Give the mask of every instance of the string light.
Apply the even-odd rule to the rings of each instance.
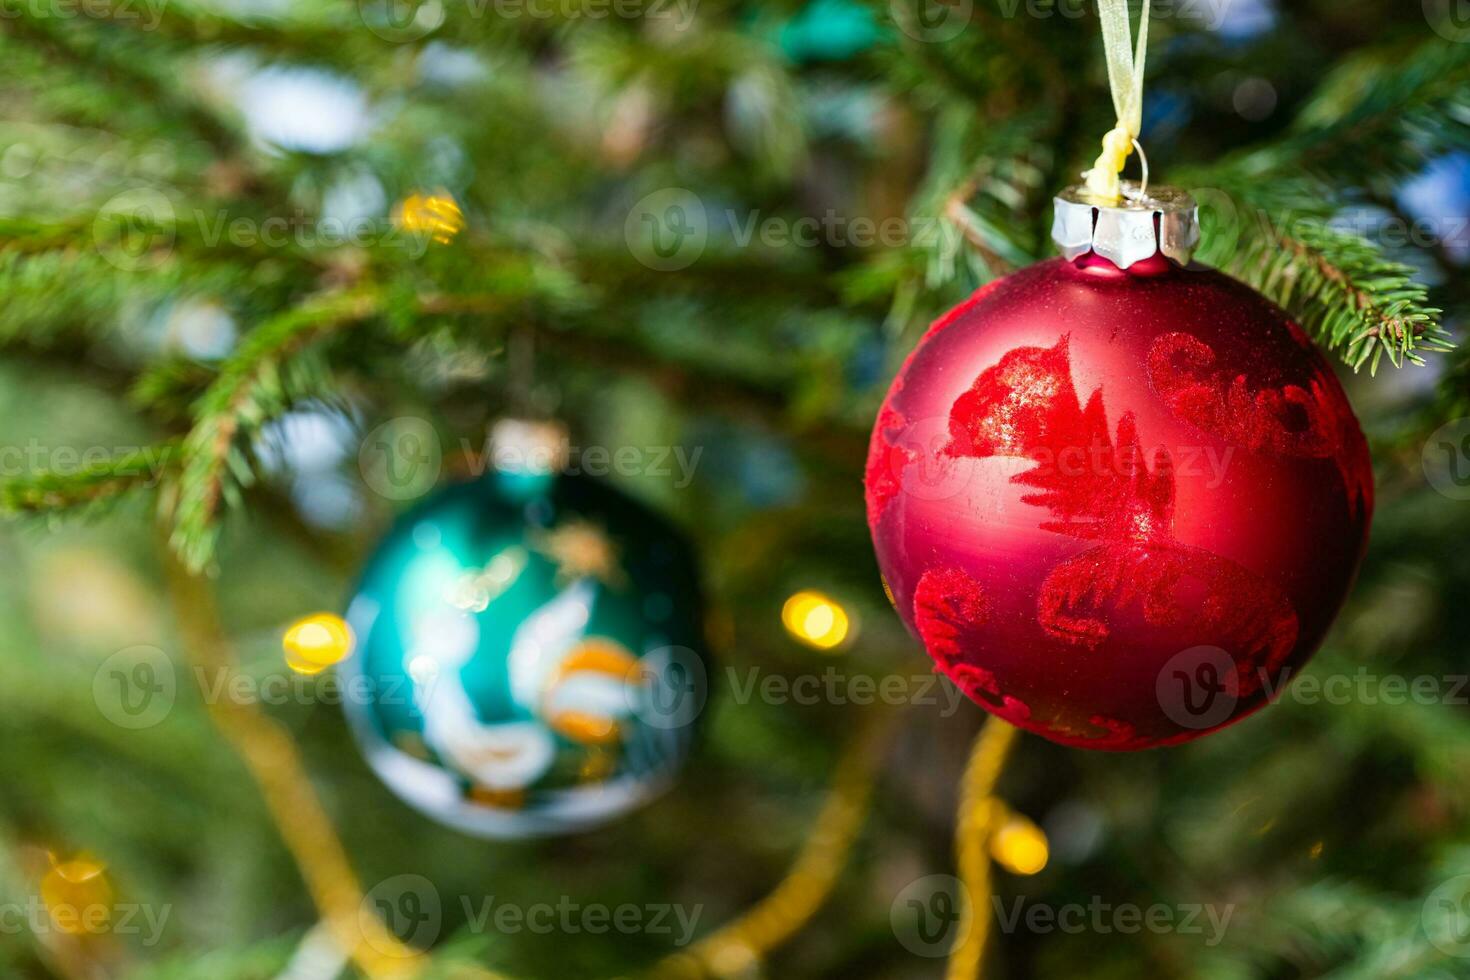
[[[798,640],[818,650],[831,651],[841,646],[849,637],[852,626],[851,617],[839,603],[822,593],[812,590],[802,590],[789,597],[782,608],[782,622],[789,633]]]
[[[51,854],[51,867],[40,883],[41,897],[53,922],[60,931],[73,935],[94,934],[106,930],[110,922],[112,902],[112,888],[105,874],[105,865],[89,857],[81,856],[68,861],[59,861]]]
[[[447,244],[464,229],[465,221],[462,210],[452,196],[443,191],[435,193],[415,192],[401,201],[395,210],[394,221],[399,228],[409,232],[426,234],[434,241],[441,244]]]
[[[1004,822],[990,839],[990,851],[995,861],[1010,872],[1020,875],[1030,875],[1038,873],[1046,866],[1049,855],[1048,841],[1044,832],[1030,820],[1018,814],[1010,813]]]
[[[286,630],[282,642],[286,661],[292,670],[307,675],[316,674],[343,660],[353,651],[354,639],[351,629],[342,617],[329,613],[318,613],[298,620]]]

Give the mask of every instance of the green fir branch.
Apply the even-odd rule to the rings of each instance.
[[[1440,323],[1441,310],[1429,305],[1426,287],[1415,281],[1413,270],[1386,257],[1376,245],[1356,235],[1334,229],[1317,215],[1277,220],[1262,210],[1242,215],[1233,235],[1217,236],[1204,257],[1279,303],[1325,350],[1336,351],[1355,372],[1366,364],[1373,375],[1385,356],[1397,368],[1407,362],[1424,365],[1423,352],[1448,352],[1454,345]]]
[[[1257,177],[1308,172],[1338,184],[1370,185],[1416,173],[1428,162],[1446,153],[1470,148],[1470,45],[1436,39],[1413,48],[1376,49],[1347,59],[1327,77],[1293,123],[1285,138],[1232,159],[1229,164]]]
[[[320,391],[330,383],[327,370],[302,354],[335,330],[375,313],[378,297],[371,291],[351,291],[309,301],[258,326],[225,363],[194,409],[195,422],[183,445],[184,461],[178,481],[170,543],[190,570],[200,571],[212,561],[221,510],[253,476],[240,442],[309,391]]]
[[[180,460],[178,442],[165,442],[119,454],[102,461],[87,461],[75,469],[40,471],[0,482],[0,513],[8,516],[54,514],[65,512],[92,513],[132,491],[155,488]]]

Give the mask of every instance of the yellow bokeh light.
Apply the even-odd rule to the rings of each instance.
[[[286,630],[282,642],[287,664],[298,673],[315,674],[343,660],[353,651],[354,639],[351,629],[342,618],[330,613],[319,613],[299,619]]]
[[[1030,820],[1017,814],[1011,814],[990,839],[990,849],[992,856],[1001,866],[1018,875],[1030,875],[1038,873],[1046,866],[1049,855],[1048,841],[1044,832]]]
[[[465,221],[462,210],[452,196],[443,191],[435,193],[415,192],[401,201],[395,210],[394,221],[398,227],[409,232],[427,234],[432,240],[441,244],[447,244],[465,227]]]
[[[801,642],[820,650],[831,651],[841,646],[849,637],[852,625],[850,616],[840,604],[824,594],[811,590],[803,590],[791,596],[783,605],[782,622],[789,633]]]
[[[50,869],[40,882],[41,897],[53,922],[59,930],[72,935],[90,934],[105,931],[110,923],[113,891],[105,873],[105,865],[85,855],[66,861],[57,861],[53,855]]]

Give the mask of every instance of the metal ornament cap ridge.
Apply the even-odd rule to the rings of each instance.
[[[1198,206],[1190,194],[1177,188],[1151,185],[1146,194],[1137,182],[1123,181],[1123,201],[1107,204],[1091,197],[1085,185],[1072,185],[1055,197],[1055,214],[1052,236],[1068,260],[1093,252],[1104,257],[1123,270],[1160,252],[1180,265],[1188,265],[1199,242]]]

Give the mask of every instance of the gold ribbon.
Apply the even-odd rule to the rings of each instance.
[[[945,980],[975,980],[979,977],[990,928],[992,877],[987,850],[991,837],[1005,813],[1005,807],[993,794],[1019,733],[1018,729],[997,716],[989,716],[975,741],[961,784],[955,839],[958,870],[970,911],[970,927],[950,952]]]
[[[1143,0],[1138,33],[1134,49],[1127,0],[1098,0],[1109,82],[1117,123],[1102,139],[1102,152],[1086,176],[1087,187],[1092,196],[1114,203],[1121,199],[1119,176],[1136,141],[1141,125],[1142,96],[1149,14],[1150,0]]]

